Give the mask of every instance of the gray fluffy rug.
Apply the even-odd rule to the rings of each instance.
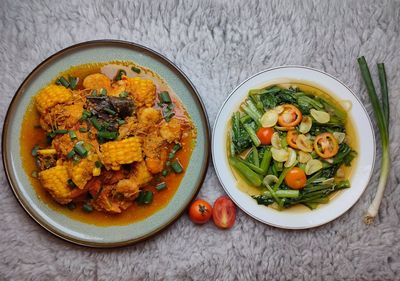
[[[1,92],[0,117],[3,121],[8,105],[18,86],[30,71],[45,58],[64,47],[87,40],[109,38],[138,42],[161,52],[183,69],[196,86],[204,100],[212,126],[219,107],[230,91],[242,80],[254,73],[270,67],[286,64],[299,64],[321,69],[339,78],[355,91],[372,114],[371,107],[356,64],[356,58],[363,53],[371,64],[380,61],[386,62],[391,96],[391,143],[393,167],[379,216],[374,225],[367,227],[361,219],[373,197],[378,177],[379,161],[370,185],[357,204],[348,212],[337,220],[315,229],[302,231],[286,231],[263,225],[240,211],[234,228],[228,231],[220,231],[211,223],[201,227],[194,226],[185,215],[163,233],[143,243],[118,249],[100,250],[79,247],[56,238],[34,223],[17,203],[2,172],[1,174],[0,213],[0,280],[400,280],[400,231],[399,226],[400,204],[400,156],[399,152],[400,134],[399,122],[400,114],[400,4],[392,1],[225,1],[158,1],[154,0],[134,1],[32,1],[0,0],[0,86]],[[211,166],[199,196],[213,202],[223,191]]]

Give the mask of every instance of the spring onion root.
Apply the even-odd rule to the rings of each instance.
[[[378,212],[383,196],[390,170],[390,159],[389,136],[389,111],[388,90],[385,69],[383,63],[379,64],[378,65],[379,80],[381,84],[382,98],[382,103],[380,103],[377,95],[375,89],[368,66],[364,57],[357,58],[361,73],[367,88],[370,100],[372,104],[374,112],[377,122],[381,138],[382,151],[381,170],[380,177],[375,198],[369,207],[366,215],[363,220],[367,224],[372,224]]]

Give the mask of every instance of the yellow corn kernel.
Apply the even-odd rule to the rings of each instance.
[[[83,189],[87,182],[92,178],[93,172],[93,168],[95,167],[94,162],[90,161],[87,159],[83,159],[77,164],[72,166],[71,173],[71,177],[73,181],[77,186],[79,189]]]
[[[45,155],[53,155],[57,153],[58,152],[54,149],[41,149],[37,151],[38,154]]]
[[[72,199],[70,197],[70,189],[68,185],[68,181],[69,177],[67,168],[64,166],[56,166],[49,169],[39,172],[39,179],[42,185],[51,195],[55,200],[61,204],[65,204],[69,203]]]
[[[155,102],[156,94],[156,88],[152,81],[150,80],[144,79],[137,77],[133,77],[135,78],[127,78],[127,85],[126,90],[133,95],[133,97],[135,101],[135,106],[140,107],[144,105],[148,107],[152,107]]]
[[[95,167],[94,166],[92,173],[93,176],[99,176],[101,173],[101,168]]]
[[[49,85],[40,91],[35,97],[35,103],[38,110],[42,114],[46,112],[46,110],[58,104],[67,102],[71,100],[72,98],[72,92],[64,87],[63,86],[53,85]]]
[[[126,139],[118,141],[112,141],[102,144],[100,148],[102,155],[102,162],[107,166],[111,166],[112,170],[117,170],[121,164],[129,164],[136,161],[140,161],[143,159],[142,152],[141,143],[141,139],[137,137],[131,137]]]

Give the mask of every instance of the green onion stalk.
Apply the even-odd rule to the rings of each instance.
[[[379,207],[382,200],[387,181],[390,171],[390,158],[389,135],[389,113],[388,90],[385,69],[382,63],[378,64],[379,82],[380,80],[382,95],[382,104],[379,102],[367,63],[363,56],[357,59],[361,72],[363,78],[367,88],[370,100],[372,104],[374,112],[377,122],[381,138],[382,151],[381,170],[380,177],[375,197],[368,209],[367,213],[364,218],[364,222],[367,224],[372,224],[378,213]]]

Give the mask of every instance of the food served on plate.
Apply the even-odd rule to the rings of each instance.
[[[230,165],[239,183],[239,187],[247,186],[246,191],[260,204],[282,209],[301,204],[305,205],[311,209],[315,209],[320,203],[328,203],[333,194],[340,190],[351,187],[348,179],[351,165],[356,155],[355,146],[355,137],[352,133],[352,125],[342,104],[319,90],[302,84],[284,84],[249,90],[248,98],[240,105],[240,109],[232,115],[228,136],[229,142],[227,151]]]
[[[63,213],[78,214],[73,217],[89,222],[104,219],[106,224],[119,221],[112,214],[122,214],[125,222],[147,217],[167,204],[177,189],[187,166],[195,143],[196,131],[192,122],[183,105],[164,80],[150,70],[129,62],[113,62],[76,66],[63,73],[52,83],[39,91],[33,99],[32,104],[25,115],[21,132],[21,150],[25,168],[28,173],[32,173],[33,183],[40,197],[44,198],[49,204],[59,209],[60,205],[73,211]]]

